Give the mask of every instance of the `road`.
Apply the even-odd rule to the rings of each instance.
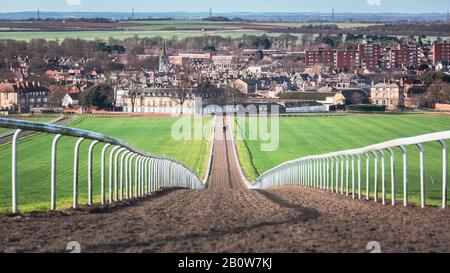
[[[313,189],[295,186],[289,186],[266,190],[247,190],[238,175],[238,166],[231,153],[229,138],[220,139],[231,132],[229,128],[224,131],[222,122],[219,118],[216,127],[215,154],[207,190],[166,189],[143,199],[102,207],[83,208],[76,211],[72,210],[12,217],[0,216],[0,252],[64,252],[68,241],[79,241],[82,252],[367,252],[367,244],[372,241],[378,241],[383,252],[450,252],[450,234],[449,211],[436,208],[421,209],[417,207],[385,206],[365,201],[356,201],[344,196]]]

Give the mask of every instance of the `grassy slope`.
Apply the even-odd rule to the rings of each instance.
[[[171,127],[175,119],[171,118],[156,119],[140,118],[84,118],[73,122],[70,126],[98,132],[123,139],[138,148],[155,154],[168,156],[177,159],[190,168],[196,171],[199,175],[203,175],[206,169],[209,146],[208,141],[176,141],[171,138]],[[49,208],[50,182],[51,143],[54,137],[42,134],[24,138],[20,141],[18,153],[19,161],[19,199],[20,209],[23,211]],[[64,207],[70,205],[72,190],[73,150],[76,139],[63,136],[58,145],[57,198],[59,207]],[[1,164],[0,171],[4,175],[0,177],[0,209],[9,209],[11,200],[11,181],[10,176],[11,144],[0,146],[0,160]],[[87,193],[87,151],[91,141],[84,141],[80,148],[79,192],[80,196],[80,203],[86,203]],[[98,144],[94,150],[94,192],[95,200],[99,202],[100,186],[100,154],[103,145]]]
[[[398,138],[412,136],[439,131],[450,130],[450,116],[404,115],[396,115],[394,116],[356,116],[334,117],[288,118],[280,118],[280,144],[278,150],[274,152],[260,152],[260,141],[238,141],[237,145],[240,159],[243,165],[244,171],[249,178],[253,180],[261,173],[286,161],[305,156],[361,147]],[[434,204],[439,204],[441,191],[441,152],[440,145],[436,143],[425,144],[427,198]],[[419,188],[418,169],[419,164],[417,148],[408,146],[409,159],[410,191],[414,196],[413,200],[417,201]],[[397,156],[396,167],[400,171],[396,171],[396,188],[397,194],[401,194],[401,163],[400,150],[395,150]],[[388,154],[386,151],[387,161],[386,159],[387,173],[389,174],[389,161]],[[365,168],[365,163],[363,159],[363,171]],[[390,179],[389,175],[386,180]]]

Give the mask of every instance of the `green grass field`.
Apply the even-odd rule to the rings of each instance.
[[[284,34],[249,30],[226,30],[228,29],[213,31],[208,31],[206,28],[205,31],[195,30],[135,30],[113,31],[77,31],[55,32],[19,32],[15,31],[11,32],[0,32],[0,39],[8,39],[26,41],[34,39],[57,40],[63,40],[66,38],[71,38],[75,39],[78,38],[88,40],[94,40],[98,39],[103,40],[107,40],[112,37],[121,40],[137,36],[141,38],[161,37],[165,39],[170,39],[174,38],[179,40],[191,37],[200,37],[206,35],[236,38],[242,37],[244,35],[251,35],[260,36],[264,34],[271,36],[280,36]]]
[[[125,140],[132,145],[140,149],[157,155],[171,157],[183,163],[197,173],[201,178],[205,174],[210,144],[207,140],[176,141],[171,136],[171,128],[176,118],[82,118],[74,121],[69,126],[97,132]],[[18,149],[18,176],[19,208],[22,212],[34,210],[49,209],[50,201],[50,182],[51,144],[53,136],[45,134],[38,134],[20,139]],[[57,195],[58,207],[68,207],[71,203],[73,171],[73,151],[76,138],[63,137],[58,144]],[[0,176],[0,210],[9,211],[11,203],[11,144],[0,145],[0,172],[5,175]],[[87,151],[91,141],[84,141],[80,148],[79,195],[80,204],[87,203]],[[96,202],[100,201],[100,155],[103,145],[99,144],[94,148],[94,187],[93,191]],[[211,119],[204,119],[205,122]]]
[[[312,25],[336,25],[340,28],[343,29],[347,29],[359,27],[366,27],[375,25],[379,25],[381,24],[369,23],[324,23],[304,22],[259,22],[256,24],[265,25],[281,26],[294,27],[302,27]]]
[[[246,175],[250,180],[254,180],[262,173],[286,161],[310,155],[314,155],[361,147],[399,138],[419,135],[434,132],[450,130],[450,116],[412,115],[379,115],[375,116],[312,117],[280,118],[280,139],[279,148],[273,152],[262,152],[260,148],[260,141],[237,141],[239,157]],[[426,183],[426,195],[430,203],[436,205],[440,204],[442,179],[442,153],[441,146],[437,143],[424,144],[425,149]],[[419,155],[416,147],[408,147],[409,161],[409,174],[410,186],[409,191],[412,196],[411,200],[417,202],[419,197]],[[402,163],[400,150],[396,149],[396,177],[396,197],[400,199],[402,192],[402,176],[401,169]],[[387,181],[387,188],[390,189],[390,164],[389,155],[386,150]],[[381,178],[381,158],[379,164],[379,174]],[[365,169],[365,159],[361,168]],[[373,175],[373,164],[371,176]]]

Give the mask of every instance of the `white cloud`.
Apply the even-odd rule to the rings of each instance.
[[[381,6],[381,0],[367,0],[367,4],[370,6]]]
[[[67,4],[67,5],[72,6],[80,6],[81,4],[81,0],[66,0]]]

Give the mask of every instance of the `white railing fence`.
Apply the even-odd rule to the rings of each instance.
[[[12,193],[12,214],[19,213],[18,186],[18,179],[17,148],[20,135],[22,131],[30,131],[47,133],[55,135],[53,139],[51,151],[51,183],[50,206],[51,210],[57,210],[56,190],[57,180],[57,148],[59,140],[64,136],[78,138],[74,148],[73,171],[73,208],[77,208],[79,203],[78,193],[79,183],[79,148],[81,143],[85,141],[91,141],[88,151],[88,188],[87,205],[93,205],[93,151],[95,146],[103,144],[100,160],[101,170],[101,204],[110,203],[122,200],[141,197],[162,188],[171,187],[180,187],[194,189],[204,189],[204,185],[197,175],[181,163],[169,158],[156,156],[139,150],[121,140],[93,132],[44,123],[4,119],[0,119],[0,128],[16,129],[12,139],[11,177]],[[108,166],[109,172],[105,173]],[[109,154],[109,160],[106,159]]]
[[[450,131],[446,131],[413,137],[394,140],[361,148],[313,156],[309,156],[286,162],[264,173],[253,183],[252,188],[257,189],[263,189],[283,185],[298,185],[317,188],[335,193],[343,194],[359,199],[363,199],[363,186],[365,186],[365,200],[371,200],[371,189],[373,193],[373,200],[379,203],[379,168],[381,171],[381,202],[384,206],[387,202],[387,193],[390,193],[392,206],[396,204],[396,162],[395,149],[401,152],[402,167],[403,205],[408,206],[408,192],[409,178],[408,161],[409,157],[406,147],[415,145],[419,154],[419,165],[420,203],[422,208],[426,207],[425,193],[426,189],[425,180],[425,150],[423,144],[437,141],[442,149],[442,159],[438,164],[442,163],[442,166],[434,166],[442,169],[442,187],[441,191],[442,201],[442,209],[447,207],[447,147],[445,141],[450,139]],[[362,163],[365,159],[365,177],[362,177]],[[386,168],[386,156],[390,157],[390,167]],[[387,189],[387,175],[390,180],[390,189]],[[390,170],[390,174],[385,174],[387,169]],[[381,159],[381,168],[378,163]],[[373,169],[373,175],[370,174]]]

